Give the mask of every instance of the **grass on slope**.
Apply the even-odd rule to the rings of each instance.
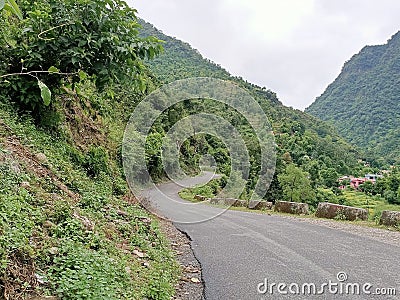
[[[35,296],[49,295],[62,299],[169,299],[174,293],[174,285],[179,275],[179,269],[168,243],[161,233],[158,222],[137,204],[136,199],[129,194],[116,163],[100,145],[92,147],[85,154],[65,138],[52,136],[36,128],[28,117],[22,120],[9,104],[0,103],[0,297],[6,299],[29,299]]]

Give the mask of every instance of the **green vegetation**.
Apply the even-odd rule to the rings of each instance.
[[[139,38],[134,11],[121,1],[17,1],[23,16],[22,21],[9,10],[0,10],[0,46],[2,58],[0,65],[0,208],[0,299],[30,299],[36,296],[55,296],[60,299],[170,299],[175,292],[175,282],[179,279],[180,270],[169,244],[161,232],[159,222],[147,213],[129,191],[123,174],[120,151],[123,131],[131,110],[143,97],[142,92],[152,88],[153,83],[141,58],[150,58],[159,52],[161,46],[155,38]]]
[[[277,146],[277,162],[276,171],[265,199],[273,201],[282,198],[282,188],[277,177],[285,171],[286,164],[292,163],[310,175],[310,183],[312,187],[328,185],[332,183],[332,174],[348,174],[359,171],[364,167],[357,163],[359,156],[357,150],[345,142],[331,127],[309,115],[297,110],[283,106],[272,91],[252,84],[240,78],[231,76],[227,71],[214,63],[202,57],[200,53],[187,44],[176,39],[165,35],[150,24],[140,19],[143,28],[141,32],[142,36],[155,36],[164,41],[165,51],[155,59],[147,62],[148,66],[161,82],[169,83],[175,80],[200,76],[217,78],[231,81],[248,91],[258,102],[265,112],[271,123]],[[172,116],[186,116],[193,112],[207,112],[222,116],[237,128],[241,135],[245,137],[246,145],[249,150],[251,164],[250,179],[241,198],[247,198],[251,193],[258,173],[259,149],[249,124],[236,112],[208,100],[204,101],[195,100],[186,102],[173,108],[161,124],[166,132],[173,120]],[[219,172],[229,176],[230,167],[229,154],[223,144],[215,137],[196,135],[196,137],[188,139],[182,147],[183,157],[187,152],[192,157],[198,157],[202,154],[208,153],[215,156]],[[198,160],[194,159],[188,166],[192,168]],[[188,161],[186,156],[184,163]]]
[[[315,196],[311,186],[308,173],[304,172],[299,168],[292,163],[286,166],[285,171],[278,176],[278,179],[283,191],[283,199],[287,201],[296,202],[310,202]]]
[[[192,188],[186,188],[180,191],[179,194],[181,198],[190,201],[195,201],[194,196],[197,195],[201,195],[207,198],[212,198],[219,194],[222,190],[221,185],[222,187],[226,183],[226,179],[225,177],[221,177],[221,178],[212,180],[208,183],[204,185],[200,185]]]
[[[74,163],[74,154],[81,152],[63,139],[50,136],[44,131],[37,128],[29,118],[22,122],[17,120],[14,108],[9,104],[1,106],[0,113],[1,126],[0,221],[1,236],[0,247],[2,293],[11,297],[44,294],[56,295],[63,299],[141,299],[145,297],[152,299],[168,299],[174,292],[173,282],[178,278],[178,267],[166,241],[160,233],[159,226],[136,202],[128,192],[115,160],[107,159],[106,169],[102,160],[89,159],[85,164],[92,166],[87,168]],[[45,153],[46,161],[38,162],[38,153]],[[142,259],[135,255],[135,250],[145,254]],[[35,276],[43,277],[42,284],[35,280]],[[92,157],[90,149],[87,157]],[[95,174],[90,170],[98,170]]]
[[[360,185],[359,189],[367,195],[374,196],[378,195],[384,198],[390,204],[400,204],[400,174],[398,168],[394,168],[390,174],[386,174],[383,178],[378,178],[376,183],[374,184],[368,181]]]
[[[400,142],[400,105],[399,96],[400,92],[399,85],[400,79],[399,75],[400,65],[400,32],[394,35],[385,45],[364,47],[358,54],[353,56],[344,66],[340,75],[326,90],[306,111],[324,120],[328,121],[337,128],[340,133],[350,141],[364,150],[366,159],[378,166],[383,166],[388,164],[395,165],[400,164],[400,157],[398,149]]]
[[[112,85],[118,83],[127,83],[135,85],[136,90],[144,91],[146,87],[144,67],[141,59],[152,58],[162,49],[158,40],[151,37],[144,39],[138,36],[138,25],[135,15],[135,10],[129,8],[124,1],[90,1],[86,0],[72,1],[20,1],[20,5],[24,18],[17,21],[4,11],[1,21],[0,42],[2,58],[0,68],[2,77],[6,79],[1,82],[0,88],[16,101],[21,108],[34,110],[38,117],[48,110],[42,106],[49,106],[51,101],[51,94],[47,87],[57,92],[61,89],[75,89],[75,83],[84,80],[89,75],[99,90],[111,89]],[[41,92],[43,103],[37,95]]]
[[[206,76],[229,80],[245,89],[256,99],[271,121],[277,147],[277,167],[265,200],[288,199],[307,202],[313,205],[325,199],[347,201],[337,191],[337,175],[362,172],[364,167],[357,162],[359,156],[357,150],[345,142],[330,126],[307,114],[283,106],[273,92],[234,77],[217,65],[205,59],[187,44],[166,36],[145,22],[136,19],[135,12],[122,1],[55,0],[18,1],[18,8],[12,0],[0,2],[0,89],[0,215],[0,296],[10,299],[28,299],[36,296],[51,295],[63,299],[170,299],[174,293],[174,285],[179,275],[179,268],[167,242],[160,231],[159,223],[140,206],[127,187],[123,172],[121,151],[124,130],[132,111],[146,95],[164,83],[196,76]],[[235,110],[209,99],[189,99],[172,107],[159,116],[146,139],[146,163],[151,177],[156,181],[165,179],[161,158],[163,137],[176,122],[193,113],[210,113],[222,117],[233,125],[243,137],[250,155],[250,177],[240,197],[247,200],[254,189],[260,169],[260,145],[248,121]],[[181,166],[188,173],[198,173],[200,159],[208,153],[214,157],[219,173],[240,177],[230,173],[230,153],[222,141],[214,136],[198,133],[179,144]],[[194,191],[208,196],[216,195],[227,182],[224,177]],[[381,195],[394,204],[399,198],[397,181],[388,181]],[[160,40],[164,40],[165,50],[163,54]],[[372,194],[371,187],[365,186],[365,191]]]

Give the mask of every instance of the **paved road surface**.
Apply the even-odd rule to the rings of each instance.
[[[343,231],[290,218],[264,214],[250,213],[230,210],[225,212],[221,209],[204,204],[194,205],[180,199],[177,193],[183,187],[173,183],[160,185],[158,190],[150,190],[145,194],[158,209],[160,214],[175,221],[175,225],[191,237],[194,253],[202,265],[206,299],[368,299],[400,299],[400,247]],[[301,291],[303,283],[315,283],[317,290],[321,290],[321,285],[332,281],[332,291],[336,288],[334,284],[340,283],[336,276],[341,272],[345,272],[348,279],[343,282],[344,291],[348,283],[356,283],[361,287],[367,282],[373,286],[367,290],[374,293],[376,288],[395,288],[398,296],[388,296],[366,295],[344,295],[329,293],[326,285],[324,295],[285,295],[278,292],[276,285],[271,296],[270,290],[263,294],[266,285],[261,283],[268,279],[268,286],[280,283],[291,284],[294,292],[297,284]],[[196,184],[206,181],[210,178],[210,173],[198,178],[181,181],[184,185]],[[223,214],[208,221],[191,224],[189,222],[210,218],[219,213]],[[289,292],[288,287],[283,289]]]

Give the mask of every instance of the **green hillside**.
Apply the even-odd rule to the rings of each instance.
[[[352,57],[344,66],[341,73],[337,78],[326,90],[306,111],[311,114],[329,122],[345,137],[353,144],[359,146],[371,157],[377,156],[383,158],[379,160],[382,164],[384,161],[394,164],[400,164],[400,153],[399,149],[400,139],[400,32],[397,32],[385,45],[371,46],[364,47],[360,52]]]
[[[202,57],[200,53],[188,44],[174,38],[165,35],[150,24],[140,20],[143,27],[141,31],[143,36],[155,36],[164,41],[165,52],[147,63],[151,70],[161,82],[168,83],[180,79],[200,76],[213,77],[232,81],[248,91],[259,103],[270,120],[278,147],[277,173],[282,172],[288,159],[309,172],[315,172],[315,182],[323,181],[320,175],[325,169],[334,170],[340,174],[346,174],[358,167],[356,160],[361,158],[356,150],[342,139],[332,127],[310,115],[294,109],[286,107],[279,101],[275,93],[267,89],[250,83],[241,78],[231,76],[228,72],[218,65],[207,59]]]
[[[157,52],[158,42],[153,39],[143,40],[137,36],[134,12],[119,1],[63,1],[18,1],[23,19],[8,10],[0,10],[0,211],[0,299],[170,299],[175,292],[175,283],[179,280],[180,269],[169,243],[162,233],[158,219],[150,215],[130,192],[123,173],[120,151],[125,125],[134,105],[143,98],[143,82],[148,76],[141,59]],[[140,42],[142,46],[126,51],[127,42]],[[129,74],[129,84],[124,83],[124,78],[115,78],[116,73]],[[96,56],[109,54],[108,60],[97,60],[97,65],[93,64]],[[123,35],[116,40],[114,30]],[[40,33],[49,29],[45,37]],[[117,43],[121,49],[112,48]]]

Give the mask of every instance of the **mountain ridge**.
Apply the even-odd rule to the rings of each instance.
[[[358,150],[348,145],[331,126],[310,115],[299,110],[284,106],[273,91],[253,84],[240,77],[233,76],[226,70],[201,55],[198,51],[192,48],[189,44],[166,35],[151,24],[143,20],[138,20],[142,27],[141,36],[154,36],[164,41],[165,52],[153,60],[146,62],[150,69],[160,81],[160,83],[169,83],[181,79],[193,77],[211,77],[234,82],[249,92],[259,103],[264,110],[272,125],[278,147],[278,166],[284,157],[292,159],[295,163],[307,170],[312,162],[319,164],[320,168],[334,168],[340,173],[346,173],[357,164],[357,160],[362,158]]]
[[[338,132],[353,144],[365,149],[371,159],[375,156],[386,157],[377,160],[379,164],[385,163],[396,164],[400,163],[400,156],[397,145],[400,141],[400,50],[400,30],[390,38],[385,45],[366,46],[345,63],[339,76],[328,86],[323,94],[316,98],[315,102],[307,108],[306,112],[328,122],[337,128]]]

